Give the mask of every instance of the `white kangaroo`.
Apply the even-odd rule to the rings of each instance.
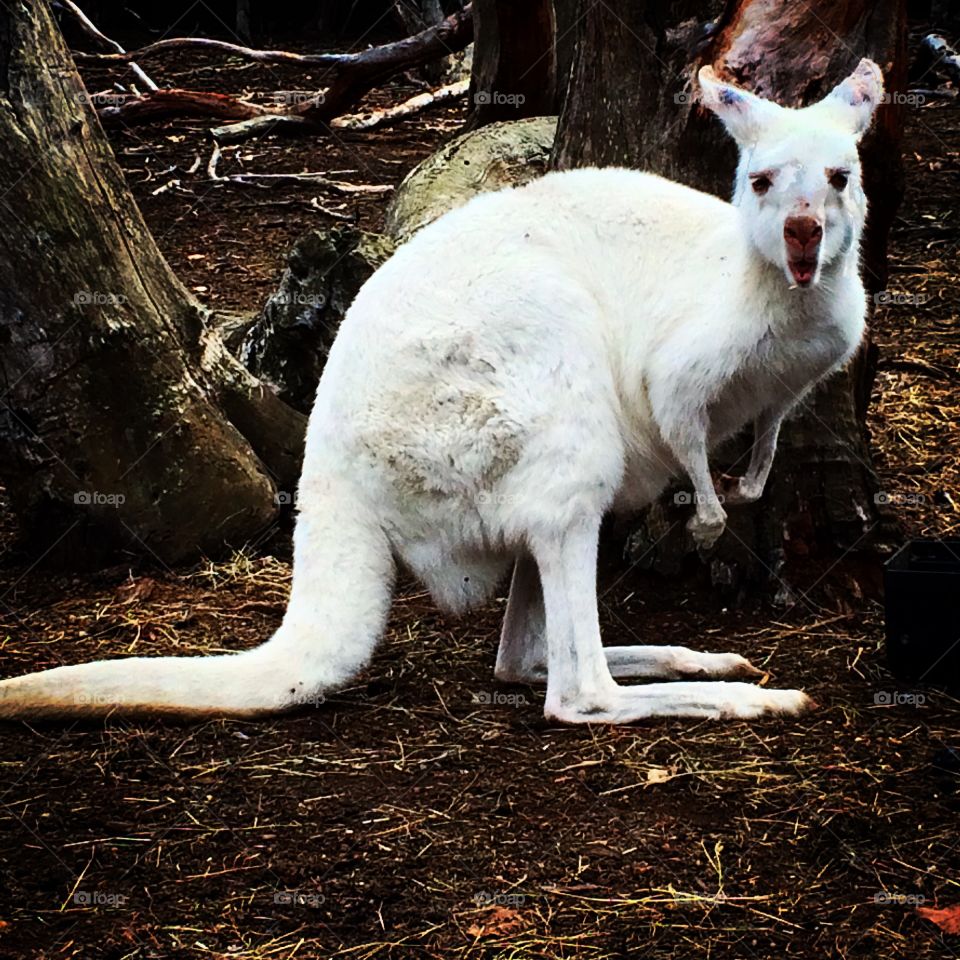
[[[524,187],[479,196],[418,232],[360,290],[329,355],[309,423],[295,534],[292,592],[282,624],[269,642],[249,651],[213,657],[117,659],[54,669],[0,682],[0,717],[127,713],[250,716],[279,712],[344,684],[367,662],[386,624],[397,557],[421,579],[441,608],[460,612],[488,597],[515,560],[495,674],[506,681],[546,681],[545,715],[556,721],[624,723],[657,716],[736,717],[798,713],[811,703],[804,693],[722,680],[621,686],[614,678],[750,677],[758,673],[743,657],[656,646],[602,647],[596,593],[597,534],[605,511],[649,505],[680,472],[690,477],[697,507],[688,527],[699,545],[709,547],[724,531],[725,514],[707,466],[710,448],[752,422],[755,436],[749,466],[726,503],[759,499],[771,466],[781,420],[813,386],[852,357],[863,335],[867,302],[857,263],[866,207],[856,146],[882,97],[882,72],[867,59],[824,99],[804,109],[787,109],[720,81],[709,66],[699,71],[703,102],[721,118],[741,149],[732,204],[649,174],[620,169],[586,169],[550,174]]]

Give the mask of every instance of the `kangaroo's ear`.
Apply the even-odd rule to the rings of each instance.
[[[701,91],[701,102],[721,119],[729,132],[738,143],[745,146],[756,143],[764,126],[772,116],[782,109],[778,105],[721,80],[709,64],[700,69],[698,75]]]
[[[869,127],[877,105],[883,101],[884,92],[883,75],[878,65],[870,59],[864,58],[860,62],[854,72],[839,84],[822,100],[815,106],[818,110],[829,113],[837,122],[849,127],[859,140]]]

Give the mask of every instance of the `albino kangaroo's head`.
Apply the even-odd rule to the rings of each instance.
[[[704,104],[720,117],[741,151],[732,203],[741,208],[752,243],[763,258],[783,269],[789,285],[803,287],[817,284],[824,266],[858,249],[866,211],[857,146],[883,94],[882,72],[872,60],[862,59],[855,71],[820,102],[801,109],[786,108],[720,80],[709,65],[699,72]]]

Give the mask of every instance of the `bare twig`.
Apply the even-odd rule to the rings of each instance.
[[[156,91],[160,88],[125,51],[120,44],[103,34],[72,0],[61,0],[62,4],[74,17],[85,33],[96,41],[112,48],[115,52],[113,56],[121,57],[127,60],[130,68],[133,73],[148,90]]]
[[[253,62],[272,64],[287,64],[308,66],[335,67],[353,62],[360,54],[301,54],[280,50],[260,50],[216,39],[187,37],[189,38],[170,38],[154,42],[134,51],[125,52],[121,50],[111,54],[103,53],[75,52],[74,57],[79,60],[89,60],[123,62],[135,57],[141,59],[164,51],[189,49],[210,50],[240,57]]]
[[[216,180],[220,179],[217,174],[216,169],[221,153],[219,144],[214,142],[213,150],[207,165],[207,175],[210,180]]]
[[[306,172],[299,174],[282,173],[278,174],[234,174],[212,178],[215,182],[267,188],[280,185],[313,184],[343,194],[382,194],[390,192],[394,189],[392,185],[353,184],[345,181],[331,180],[321,173]]]

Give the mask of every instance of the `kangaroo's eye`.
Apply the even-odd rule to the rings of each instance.
[[[830,184],[838,191],[842,191],[847,185],[849,178],[849,171],[834,171],[829,179]]]
[[[762,196],[767,193],[772,185],[772,180],[768,174],[751,175],[751,184],[755,193]]]

